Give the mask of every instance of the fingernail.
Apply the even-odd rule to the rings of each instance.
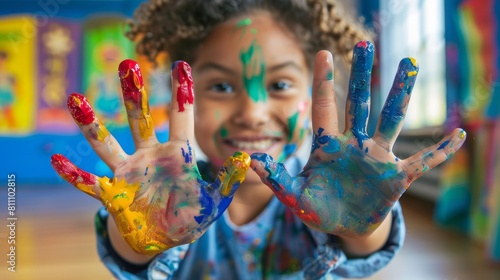
[[[462,139],[466,138],[467,134],[462,128],[458,134],[458,136],[461,140]]]
[[[189,103],[190,105],[194,103],[194,98],[193,81],[192,77],[191,68],[187,62],[181,61],[177,61],[173,63],[172,76],[174,79],[177,78],[179,85],[177,89],[177,101],[179,108],[179,112],[183,112],[185,110],[184,105]]]
[[[76,93],[72,93],[68,98],[67,103],[67,107],[70,113],[75,121],[76,122],[81,125],[87,125],[91,123],[95,120],[95,115],[87,99],[83,95]]]
[[[137,62],[130,59],[128,59],[121,62],[118,70],[121,86],[123,92],[123,96],[125,101],[130,100],[135,104],[139,106],[142,99],[142,92],[144,88],[144,84],[142,74],[139,66]]]

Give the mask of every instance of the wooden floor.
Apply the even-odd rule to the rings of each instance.
[[[93,228],[93,216],[100,204],[67,185],[62,186],[24,187],[18,186],[16,198],[17,209],[16,234],[16,273],[7,271],[7,239],[6,192],[4,188],[0,189],[0,217],[5,225],[0,226],[1,257],[0,268],[0,279],[112,279],[111,275],[100,262],[97,256]],[[500,279],[500,267],[487,263],[481,247],[470,242],[463,236],[437,228],[431,221],[432,213],[432,204],[408,196],[401,199],[407,225],[407,239],[404,248],[390,265],[369,279],[409,279],[463,280],[470,279]]]

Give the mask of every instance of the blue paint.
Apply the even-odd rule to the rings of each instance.
[[[200,197],[199,201],[201,208],[199,217],[198,215],[194,217],[196,221],[199,224],[206,223],[211,220],[209,219],[213,214],[214,209],[215,205],[213,200],[206,190],[208,184],[200,179],[197,181],[201,184],[200,191]]]
[[[192,149],[190,145],[189,140],[187,140],[188,151],[186,152],[183,147],[182,149],[181,147],[182,155],[184,158],[185,163],[192,163]]]
[[[148,172],[148,168],[150,167],[146,167],[145,171],[144,176],[146,176]]]
[[[285,191],[285,193],[290,192],[293,183],[291,178],[284,165],[280,163],[275,162],[271,156],[267,154],[263,153],[255,153],[250,156],[252,160],[256,160],[264,164],[264,168],[269,174],[267,178],[266,178],[269,182],[275,191]]]
[[[379,130],[387,139],[393,139],[398,128],[404,119],[405,115],[405,110],[408,104],[408,100],[413,89],[416,79],[418,71],[418,65],[414,65],[412,61],[407,57],[400,62],[397,73],[385,104],[382,110],[381,115]]]
[[[322,147],[322,150],[326,153],[335,153],[339,151],[340,151],[340,145],[339,141],[334,139],[329,139],[331,140],[327,142],[327,144]]]
[[[285,157],[287,157],[294,153],[296,151],[297,147],[298,146],[294,143],[289,143],[291,144],[286,144],[283,151],[285,155]]]
[[[371,74],[374,56],[374,46],[369,42],[359,42],[354,49],[353,61],[349,83],[349,91],[348,98],[351,103],[350,106],[349,113],[352,117],[351,121],[352,125],[351,131],[356,138],[357,138],[359,147],[363,149],[363,141],[369,139],[369,137],[366,131],[366,124],[368,119],[369,111],[370,87]]]
[[[440,150],[446,147],[450,142],[450,140],[448,140],[444,142],[436,149],[439,150]]]
[[[366,147],[365,152],[366,153],[368,153],[368,149],[369,151],[368,147]]]

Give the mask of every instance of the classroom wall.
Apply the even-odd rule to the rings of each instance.
[[[0,17],[0,159],[0,174],[16,174],[18,184],[63,183],[50,166],[50,156],[60,152],[81,168],[103,175],[111,175],[109,169],[95,154],[74,123],[66,108],[66,99],[69,94],[76,92],[84,94],[94,106],[96,111],[127,152],[133,152],[133,147],[121,98],[117,69],[119,62],[127,58],[137,59],[141,64],[149,91],[151,106],[160,140],[164,141],[168,136],[166,106],[169,101],[168,76],[167,70],[151,71],[151,66],[144,58],[136,56],[133,44],[123,35],[125,27],[124,20],[131,15],[141,1],[110,0],[106,1],[81,1],[53,0],[47,1],[5,0],[1,2]]]

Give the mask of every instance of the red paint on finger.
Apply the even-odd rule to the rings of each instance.
[[[192,80],[191,68],[188,63],[182,61],[178,61],[174,63],[173,68],[176,72],[179,85],[177,89],[177,98],[176,98],[179,108],[179,112],[185,111],[184,104],[193,104],[194,100],[193,79]],[[175,73],[173,73],[173,74],[175,78]]]
[[[122,89],[123,93],[124,101],[130,101],[138,107],[141,107],[142,96],[142,92],[144,87],[143,77],[138,64],[135,60],[127,59],[120,63],[118,71]]]
[[[356,46],[357,47],[361,47],[366,49],[366,47],[367,49],[370,43],[367,41],[361,41],[357,43]]]
[[[91,123],[95,120],[95,115],[92,108],[89,103],[87,99],[82,95],[77,93],[72,93],[68,98],[67,102],[67,106],[72,116],[77,123],[81,125],[87,125]]]
[[[60,154],[56,154],[51,157],[51,163],[56,172],[67,181],[73,185],[81,184],[91,186],[96,183],[96,177],[91,174],[80,169],[71,163],[67,158]]]

